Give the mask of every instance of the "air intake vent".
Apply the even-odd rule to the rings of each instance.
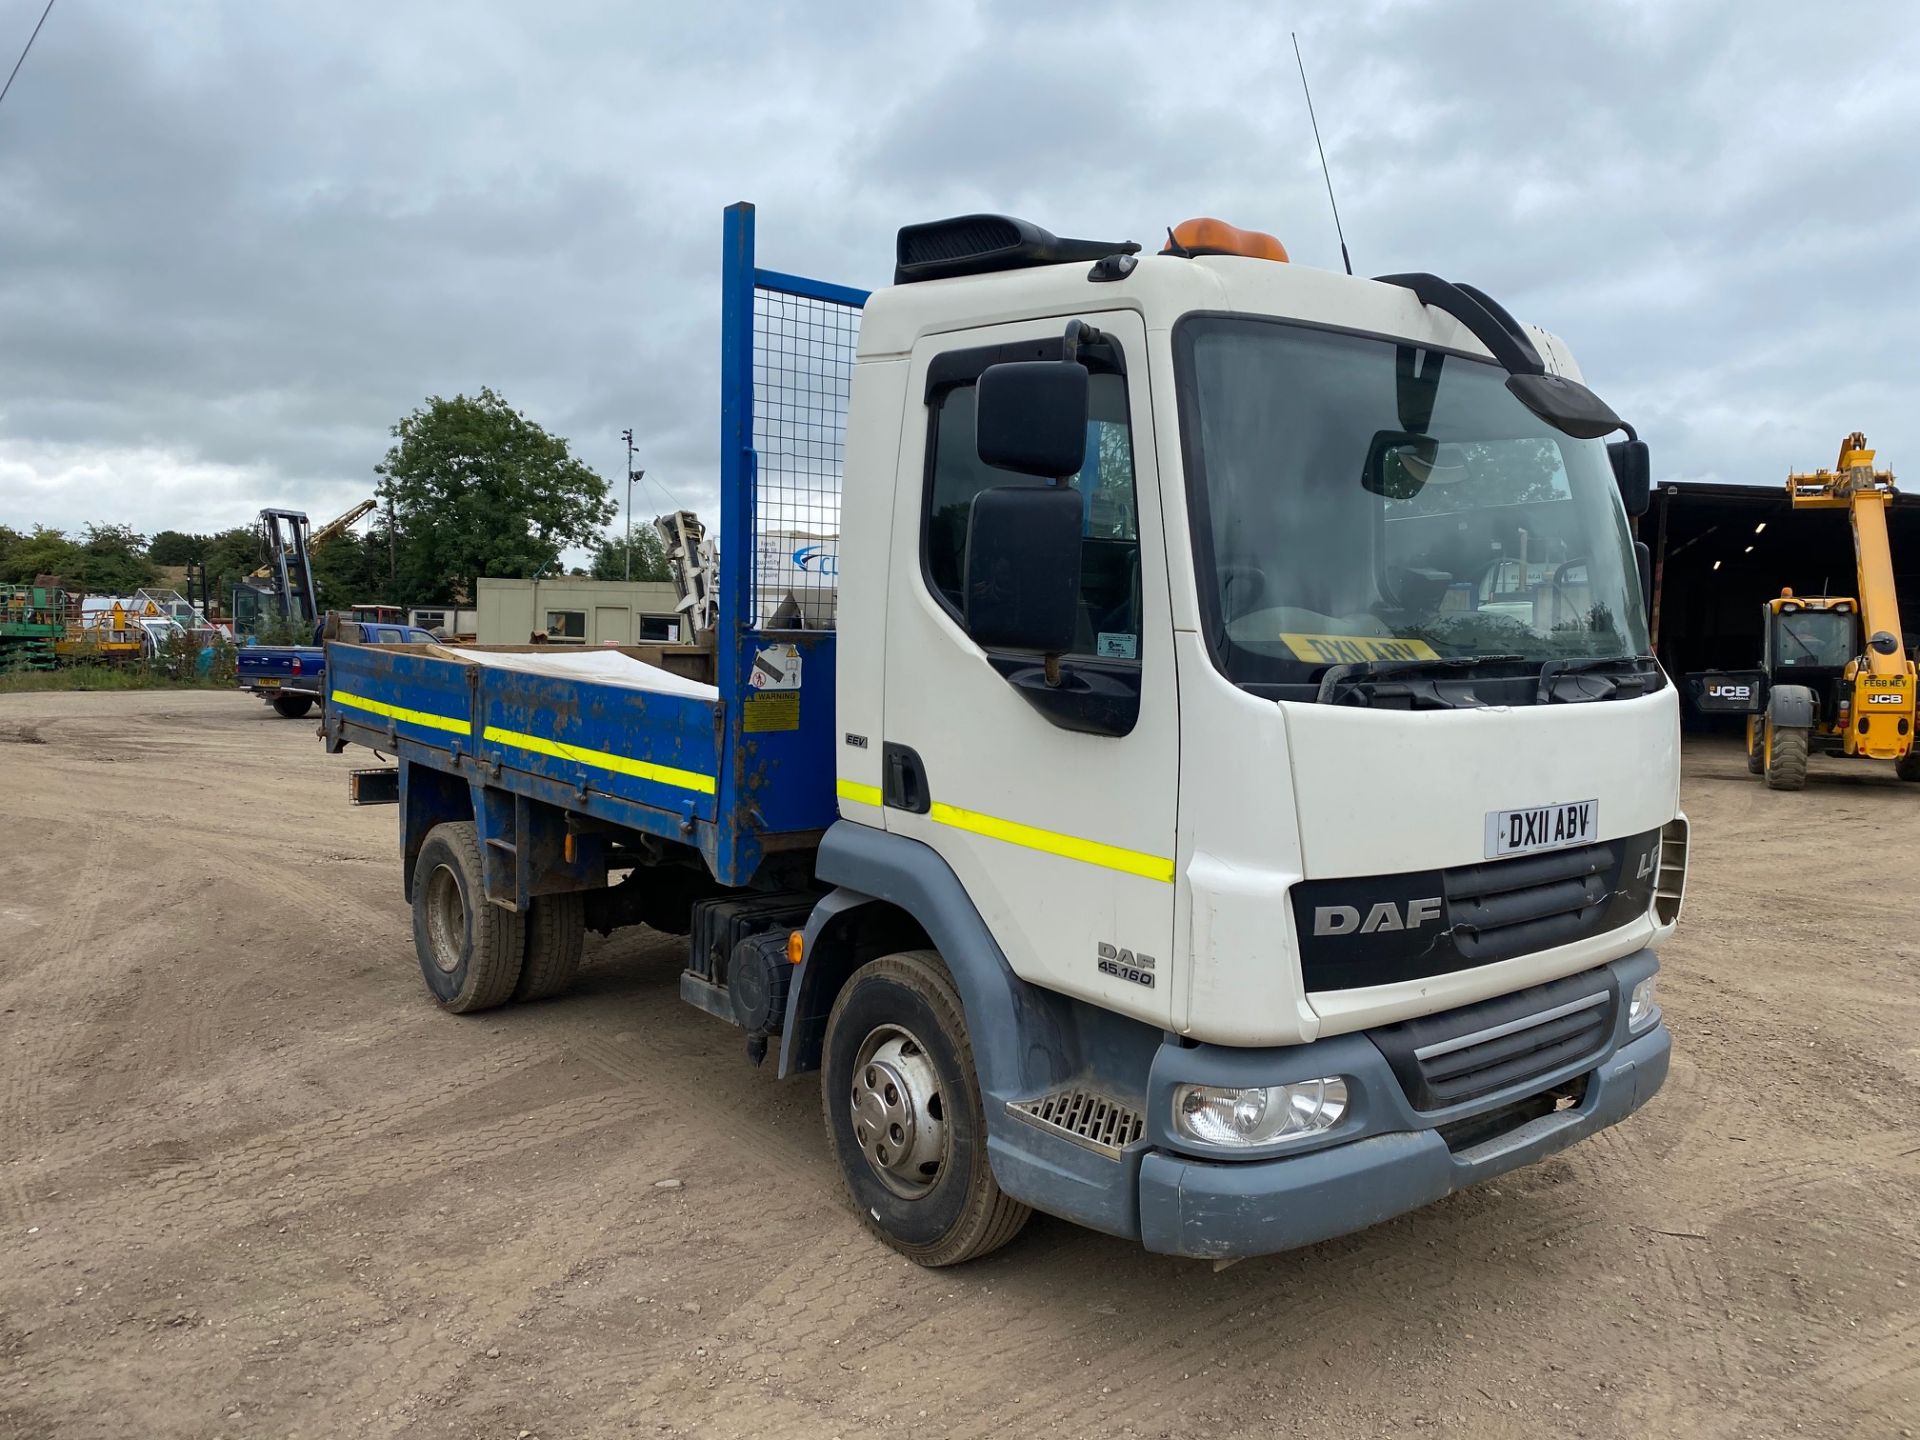
[[[1377,1029],[1368,1034],[1398,1076],[1413,1107],[1423,1111],[1443,1109],[1547,1079],[1595,1058],[1604,1050],[1613,1031],[1617,999],[1610,973],[1600,969],[1454,1010]]]
[[[1073,1088],[1031,1100],[1008,1102],[1008,1110],[1020,1118],[1114,1158],[1143,1136],[1143,1120],[1138,1111],[1119,1101],[1087,1089]]]
[[[1653,907],[1656,922],[1663,926],[1675,924],[1678,920],[1683,904],[1688,855],[1689,823],[1684,817],[1677,817],[1662,828],[1660,839],[1660,855]]]
[[[1446,873],[1444,887],[1456,945],[1463,956],[1479,964],[1504,959],[1576,940],[1589,933],[1611,899],[1621,860],[1618,844],[1602,843],[1565,851],[1459,868]]]
[[[1099,260],[1111,255],[1137,253],[1138,243],[1062,239],[1029,222],[1005,216],[978,214],[902,227],[897,233],[895,284],[901,284],[1035,266]]]

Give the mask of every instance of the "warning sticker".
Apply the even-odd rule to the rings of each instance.
[[[749,677],[749,685],[757,691],[798,691],[801,687],[801,655],[794,645],[777,645],[763,648],[756,653]]]
[[[797,690],[787,690],[759,693],[746,696],[743,705],[743,730],[747,733],[794,731],[800,728],[800,696]]]
[[[1283,633],[1278,638],[1300,659],[1322,663],[1355,663],[1373,660],[1427,660],[1439,658],[1436,651],[1424,641],[1389,637],[1322,635]]]

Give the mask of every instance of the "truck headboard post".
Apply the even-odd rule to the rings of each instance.
[[[726,209],[723,238],[720,569],[716,666],[723,732],[712,869],[722,884],[743,885],[760,865],[762,834],[823,831],[837,815],[833,786],[834,626],[841,468],[848,394],[865,291],[756,267],[754,207],[743,202]]]

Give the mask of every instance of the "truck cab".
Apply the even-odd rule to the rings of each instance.
[[[1081,261],[899,284],[867,302],[850,396],[841,549],[840,618],[838,790],[844,826],[924,850],[952,875],[1014,977],[1064,1000],[1090,1032],[1136,1024],[1130,1077],[1098,1073],[1124,1041],[1087,1036],[1087,1073],[1057,1087],[1140,1097],[1156,1197],[1111,1217],[1169,1247],[1230,1252],[1333,1233],[1376,1198],[1314,1216],[1278,1196],[1240,1236],[1209,1235],[1205,1209],[1245,1195],[1253,1171],[1230,1168],[1392,1128],[1448,1175],[1467,1171],[1446,1126],[1517,1100],[1511,1132],[1542,1118],[1561,1060],[1604,1039],[1616,1058],[1557,1108],[1623,1114],[1658,1086],[1668,1043],[1649,1000],[1654,947],[1676,924],[1684,862],[1676,693],[1651,657],[1634,547],[1605,444],[1559,431],[1521,403],[1483,340],[1407,288],[1234,253],[1143,256],[1115,276]],[[1085,369],[1084,435],[1070,476],[1010,474],[983,454],[990,433],[1044,424],[1046,365]],[[1069,634],[1053,659],[980,637],[971,622],[1048,566],[1075,571]],[[1077,557],[990,525],[1007,488],[1056,484],[1078,501]],[[1580,378],[1563,344],[1529,330],[1552,375]],[[1276,1170],[1322,1177],[1347,1162],[1329,1149]],[[993,393],[999,367],[1026,368]]]

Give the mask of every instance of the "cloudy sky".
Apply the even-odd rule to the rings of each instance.
[[[1062,233],[1155,241],[1172,221],[1204,213],[1280,234],[1299,263],[1340,263],[1287,35],[1301,32],[1356,267],[1365,274],[1424,268],[1475,283],[1570,341],[1592,384],[1654,444],[1656,476],[1775,483],[1789,467],[1830,463],[1842,433],[1858,427],[1920,488],[1920,85],[1920,47],[1907,5],[1780,3],[1054,3],[928,0],[910,6],[711,0],[696,4],[390,0],[60,0],[0,111],[0,523],[222,529],[273,503],[328,517],[370,492],[392,421],[428,396],[493,385],[610,478],[624,471],[623,427],[662,487],[635,498],[643,517],[675,500],[715,514],[720,209],[743,197],[758,203],[761,264],[868,287],[886,283],[897,224],[982,208],[1020,214]],[[0,65],[11,66],[44,0],[0,0]]]

